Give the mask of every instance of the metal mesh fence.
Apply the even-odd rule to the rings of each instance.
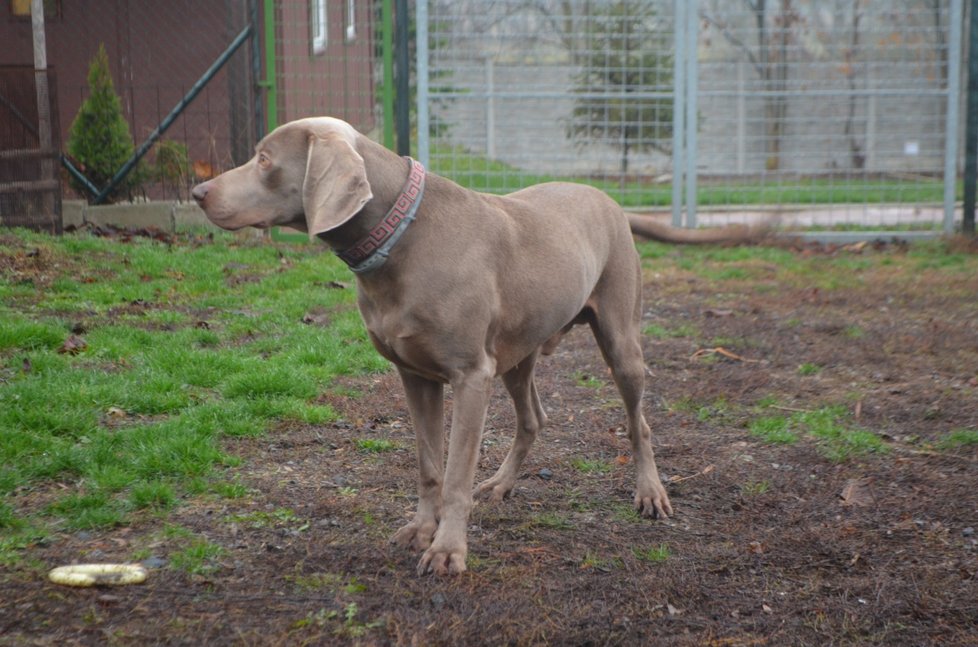
[[[251,158],[255,142],[271,127],[301,117],[329,114],[344,118],[366,133],[380,126],[376,106],[380,54],[375,33],[379,28],[380,0],[228,0],[224,2],[193,2],[186,0],[159,3],[134,0],[92,0],[88,2],[44,2],[48,65],[57,72],[56,110],[61,126],[61,148],[66,152],[80,106],[92,94],[88,80],[90,66],[101,46],[105,49],[115,92],[135,150],[163,131],[125,181],[121,199],[188,200],[192,184],[238,165]],[[33,66],[30,1],[0,3],[0,66],[18,66],[30,72]],[[64,172],[62,186],[67,198],[88,198],[93,194]],[[92,180],[92,163],[83,159],[73,159],[76,169]],[[103,189],[111,175],[92,182],[96,190]],[[0,150],[14,149],[16,142],[0,142]],[[0,89],[0,98],[17,93]]]
[[[807,226],[941,230],[948,204],[953,210],[960,44],[961,0],[700,0],[430,0],[424,4],[428,17],[429,151],[431,167],[479,190],[508,191],[552,177],[601,185],[627,207],[651,211],[673,204],[672,181],[686,179],[704,223],[781,213],[787,222]],[[685,132],[677,110],[688,112]],[[682,23],[683,11],[691,13],[690,23]]]
[[[431,163],[433,168],[479,190],[508,191],[551,177],[581,178],[610,190],[626,205],[666,204],[669,198],[668,177],[671,168],[673,83],[672,44],[672,5],[668,2],[466,2],[432,2],[430,9]]]
[[[60,111],[66,142],[82,101],[90,95],[87,77],[90,64],[100,44],[106,48],[114,83],[135,146],[142,144],[189,92],[233,40],[252,20],[249,2],[203,3],[180,0],[165,3],[96,1],[87,4],[58,2],[58,13],[46,21],[49,59],[61,78]],[[248,45],[239,49],[174,120],[136,170],[133,197],[186,199],[195,176],[206,176],[236,165],[250,156],[256,133],[253,96],[254,72]]]
[[[590,182],[606,190],[628,208],[667,212],[685,186],[705,222],[777,211],[804,225],[940,229],[943,209],[953,208],[962,0],[416,0],[419,11],[419,146],[433,169],[477,190],[504,192],[553,178]],[[87,3],[45,2],[48,60],[57,74],[58,119],[64,144],[82,101],[88,96],[87,69],[100,44],[106,48],[115,85],[135,146],[143,143],[199,83],[198,94],[173,116],[160,142],[147,153],[133,197],[185,199],[193,182],[246,161],[267,126],[310,115],[333,114],[374,135],[385,125],[379,97],[383,83],[380,0],[232,0],[216,3],[93,0]],[[31,65],[30,20],[13,12],[25,2],[0,3],[1,65]],[[231,54],[226,48],[250,26],[250,36]],[[223,56],[227,59],[204,84],[202,77]]]
[[[55,174],[59,148],[57,113],[51,109],[57,104],[55,75],[48,70],[46,77],[48,92],[39,94],[42,98],[46,93],[48,100],[47,105],[40,105],[36,84],[39,80],[34,69],[28,66],[0,67],[0,225],[24,227],[51,233],[61,233],[61,202],[60,187]],[[41,120],[50,121],[50,146],[42,143]]]

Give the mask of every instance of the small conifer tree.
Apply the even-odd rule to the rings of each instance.
[[[90,91],[89,96],[83,102],[70,129],[67,145],[68,153],[82,165],[84,173],[97,188],[105,187],[135,150],[128,124],[123,116],[120,98],[115,91],[104,44],[100,44],[98,52],[91,61],[87,79]],[[132,179],[121,183],[109,196],[109,200],[116,200],[125,195],[132,186]],[[72,179],[72,186],[87,196],[90,203],[95,197],[88,194]]]

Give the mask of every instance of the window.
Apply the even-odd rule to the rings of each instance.
[[[356,37],[356,23],[355,16],[356,0],[347,0],[346,22],[345,31],[345,39],[347,43],[351,43],[355,41]]]
[[[326,0],[311,0],[310,13],[312,37],[312,51],[314,55],[320,55],[325,53],[327,45],[327,23]]]
[[[31,14],[31,0],[10,0],[10,9],[13,16],[20,18],[30,18]],[[61,4],[60,0],[45,0],[43,1],[45,19],[59,19],[61,16]]]

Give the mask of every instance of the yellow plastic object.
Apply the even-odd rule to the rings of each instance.
[[[54,583],[68,586],[81,587],[87,587],[99,585],[121,585],[138,584],[144,582],[147,577],[147,571],[143,566],[136,564],[74,564],[55,568],[49,572],[48,577]]]

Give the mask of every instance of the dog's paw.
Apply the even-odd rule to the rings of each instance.
[[[499,503],[511,493],[515,484],[511,481],[497,475],[480,483],[475,489],[473,493],[473,498],[485,495],[491,503]]]
[[[637,492],[635,496],[634,503],[635,509],[644,517],[665,519],[673,514],[673,509],[664,488],[661,486],[651,488],[652,492]]]
[[[466,570],[466,558],[467,550],[465,546],[455,550],[442,549],[432,546],[422,556],[417,568],[418,575],[434,574],[439,576],[460,574]]]
[[[411,548],[417,550],[427,550],[431,545],[438,525],[436,521],[421,521],[415,520],[401,528],[393,535],[390,541],[392,543],[405,548]]]

